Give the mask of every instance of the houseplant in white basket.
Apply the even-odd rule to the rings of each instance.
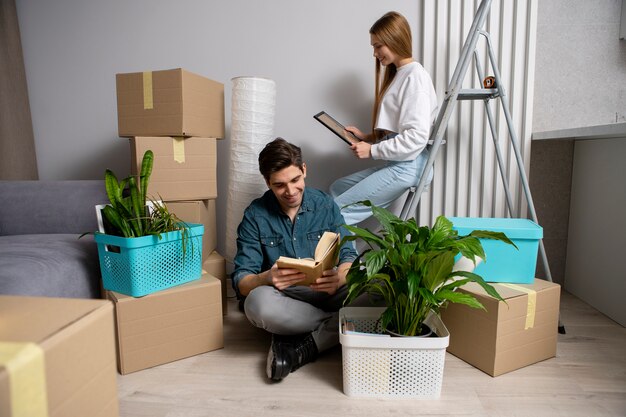
[[[202,237],[205,228],[200,224],[188,224],[182,221],[161,202],[147,199],[147,191],[154,158],[152,150],[148,150],[144,153],[139,177],[130,176],[119,181],[111,170],[105,170],[105,186],[110,203],[101,208],[104,232],[95,232],[104,289],[138,297],[201,277]]]
[[[369,206],[382,228],[378,234],[357,226],[344,226],[353,234],[344,240],[363,240],[370,247],[361,253],[350,269],[347,276],[348,293],[346,305],[365,292],[383,300],[385,307],[344,307],[340,312],[340,337],[343,349],[344,375],[344,392],[349,395],[361,396],[438,397],[441,389],[443,366],[449,335],[438,315],[440,307],[448,302],[461,303],[477,308],[485,308],[473,296],[455,291],[456,288],[470,282],[477,282],[490,295],[502,301],[496,290],[476,274],[455,268],[455,259],[462,255],[471,265],[475,259],[485,257],[479,238],[496,239],[514,245],[502,232],[476,231],[460,237],[449,220],[442,216],[438,217],[433,227],[419,226],[413,218],[404,221],[385,209],[374,206],[368,201],[357,203]],[[384,334],[388,331],[404,336],[421,336],[427,327],[433,334],[429,337],[394,337]]]

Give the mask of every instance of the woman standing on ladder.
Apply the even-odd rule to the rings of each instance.
[[[429,155],[427,145],[431,127],[437,115],[438,108],[436,95],[431,78],[422,65],[413,60],[411,30],[405,18],[397,12],[389,12],[376,21],[370,29],[371,43],[376,61],[375,98],[373,113],[372,132],[366,134],[355,126],[345,127],[362,141],[350,146],[356,157],[360,159],[372,158],[388,161],[384,165],[363,170],[337,180],[330,186],[330,193],[340,208],[347,224],[354,225],[371,216],[371,208],[361,205],[344,206],[363,200],[370,200],[374,205],[387,208],[410,187],[418,184]],[[382,75],[380,67],[385,67]],[[428,182],[433,178],[431,172]]]

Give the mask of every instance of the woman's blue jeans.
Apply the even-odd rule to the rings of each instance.
[[[332,183],[330,187],[330,193],[339,207],[346,223],[350,225],[354,225],[366,219],[372,215],[371,209],[363,205],[344,206],[360,201],[369,200],[375,205],[379,207],[389,208],[393,202],[412,186],[417,186],[429,156],[429,148],[425,148],[415,160],[407,161],[389,161],[384,165],[363,170],[339,179]],[[432,180],[432,169],[428,179],[427,186]]]

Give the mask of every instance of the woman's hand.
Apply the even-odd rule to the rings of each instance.
[[[356,157],[360,159],[364,159],[371,158],[371,149],[372,145],[369,143],[363,141],[355,144],[351,145],[351,148]]]
[[[368,135],[363,132],[358,128],[354,126],[348,126],[344,128],[346,129],[345,130],[353,134],[359,139],[362,141],[368,141],[369,137],[369,135]]]
[[[270,284],[276,288],[281,291],[305,279],[306,275],[296,269],[290,268],[279,268],[275,263],[269,271],[269,276]]]
[[[326,292],[330,295],[334,294],[337,290],[342,284],[337,268],[332,268],[334,269],[324,271],[321,277],[317,279],[314,283],[310,285],[310,288],[316,291]]]

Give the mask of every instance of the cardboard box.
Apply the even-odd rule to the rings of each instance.
[[[148,196],[156,200],[171,201],[213,199],[217,197],[216,139],[194,137],[185,139],[170,137],[135,137],[130,139],[131,149],[131,174],[136,175],[141,171],[141,164],[145,151],[149,149],[154,152],[154,164],[148,187]]]
[[[486,254],[485,262],[480,263],[473,272],[481,276],[486,282],[495,282],[529,284],[534,282],[539,242],[543,235],[543,230],[540,226],[528,219],[510,218],[485,218],[452,217],[448,219],[453,223],[453,228],[458,231],[460,235],[466,235],[475,230],[485,230],[499,232],[503,232],[517,247],[492,239],[479,239]]]
[[[214,250],[217,242],[216,223],[216,215],[215,200],[198,200],[194,201],[165,202],[169,211],[177,215],[178,218],[188,223],[199,223],[204,225],[204,233],[202,243],[202,260],[205,261]]]
[[[139,136],[192,136],[224,138],[224,85],[220,83],[179,68],[169,70],[116,74],[118,125],[118,135],[124,137]]]
[[[118,416],[118,405],[115,364],[115,345],[113,307],[110,301],[64,298],[7,296],[0,297],[0,416],[98,416]]]
[[[227,279],[225,258],[221,256],[217,251],[213,251],[209,256],[203,263],[202,267],[203,271],[215,277],[221,281],[221,297],[222,301],[223,313],[225,316],[227,313],[227,289],[226,287]]]
[[[450,342],[447,351],[492,376],[497,376],[555,356],[558,329],[560,286],[544,280],[536,279],[533,284],[493,284],[500,295],[506,300],[506,304],[487,295],[479,285],[471,282],[458,290],[473,295],[483,304],[487,311],[458,304],[450,304],[440,311],[442,318],[450,333]]]
[[[201,279],[139,298],[132,297],[109,291],[106,296],[114,302],[117,328],[118,356],[118,369],[121,374],[126,374],[214,350],[223,347],[223,321],[221,310],[220,283],[216,278],[205,273]]]

